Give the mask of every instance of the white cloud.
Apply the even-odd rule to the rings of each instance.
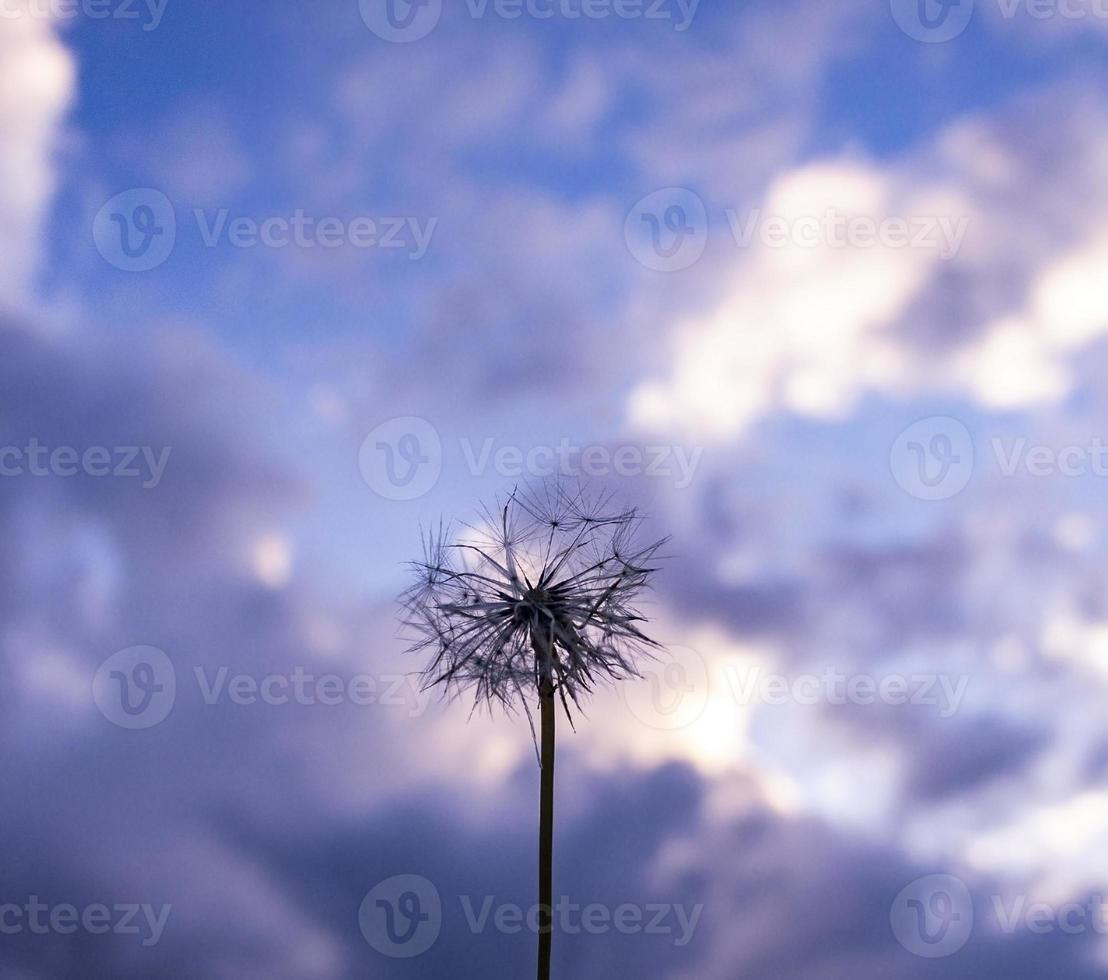
[[[1092,241],[1073,250],[1048,267],[1039,278],[1032,295],[1032,309],[1038,323],[1051,342],[1062,348],[1074,349],[1108,331],[1108,234],[1102,233]]]
[[[1069,395],[1079,381],[1071,355],[1108,332],[1108,283],[1104,271],[1108,266],[1108,236],[1103,235],[1072,249],[1046,265],[1033,283],[1026,309],[1019,316],[1005,317],[989,324],[979,341],[963,351],[956,372],[977,401],[985,407],[998,410],[1027,408],[1057,402]]]
[[[978,343],[964,352],[957,362],[955,373],[981,405],[994,410],[1006,410],[1024,408],[1056,401],[1066,394],[1070,386],[1069,374],[1049,345],[1032,324],[1022,318],[1010,318],[991,324]]]
[[[23,308],[44,249],[44,226],[57,181],[54,157],[62,121],[72,101],[75,84],[74,60],[55,35],[50,22],[33,16],[12,16],[11,12],[0,20],[0,306]]]
[[[647,427],[688,427],[722,439],[740,434],[761,416],[782,408],[813,416],[839,416],[849,411],[863,387],[891,385],[905,372],[903,351],[881,336],[882,328],[902,313],[919,291],[938,257],[936,251],[884,247],[841,247],[826,239],[813,248],[794,240],[780,248],[757,243],[738,269],[730,295],[721,308],[703,321],[683,323],[677,330],[674,372],[669,380],[644,384],[631,395],[632,420]],[[854,163],[840,162],[813,166],[788,173],[771,188],[761,216],[790,222],[823,215],[831,208],[844,217],[888,213],[892,205],[892,184],[878,169]]]
[[[771,186],[760,209],[764,219],[821,216],[831,207],[840,215],[863,215],[888,228],[892,222],[939,218],[949,222],[917,246],[836,244],[823,235],[817,248],[792,241],[775,248],[758,236],[724,267],[732,278],[723,301],[712,313],[674,323],[669,374],[642,381],[631,393],[627,410],[632,422],[644,428],[696,431],[718,439],[740,439],[759,419],[783,412],[828,419],[847,417],[862,396],[872,392],[907,396],[928,392],[962,395],[989,410],[1025,409],[1061,401],[1082,384],[1083,352],[1108,331],[1108,237],[1100,230],[1108,213],[1108,194],[1093,173],[1102,172],[1104,147],[1089,121],[1104,118],[1103,101],[1056,89],[1019,102],[997,119],[957,122],[915,154],[883,167],[850,160],[825,161],[787,172]]]

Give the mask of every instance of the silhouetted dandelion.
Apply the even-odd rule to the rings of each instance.
[[[419,637],[410,649],[430,657],[424,672],[425,686],[452,695],[472,689],[478,705],[523,706],[535,737],[531,703],[538,699],[541,731],[535,740],[540,763],[539,979],[549,978],[552,925],[552,851],[556,705],[560,703],[572,727],[574,710],[601,682],[639,675],[635,662],[659,647],[639,627],[645,621],[634,605],[656,568],[652,564],[665,540],[643,545],[636,540],[642,519],[636,510],[614,507],[612,495],[552,481],[528,492],[518,490],[494,507],[484,507],[480,524],[463,524],[459,534],[443,524],[426,536],[424,560],[411,563],[418,579],[403,596],[407,624]]]

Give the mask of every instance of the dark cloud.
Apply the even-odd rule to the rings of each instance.
[[[1004,775],[1021,771],[1048,742],[1043,732],[1028,729],[1026,725],[1016,725],[997,718],[988,717],[964,721],[938,729],[923,742],[917,742],[918,753],[910,782],[912,794],[919,800],[940,800],[983,787]]]

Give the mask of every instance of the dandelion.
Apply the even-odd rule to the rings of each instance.
[[[417,580],[403,596],[407,624],[417,637],[410,650],[429,656],[423,675],[425,688],[438,688],[449,697],[472,689],[476,706],[524,707],[535,743],[541,774],[539,865],[539,980],[549,979],[552,932],[552,878],[555,724],[559,704],[571,726],[583,700],[602,682],[639,676],[636,661],[651,657],[659,645],[640,629],[644,619],[634,606],[656,569],[653,563],[664,540],[643,546],[638,540],[641,518],[636,509],[614,507],[612,495],[554,482],[530,491],[516,491],[494,507],[484,507],[480,524],[464,526],[459,535],[443,524],[426,536],[423,560],[411,563]],[[540,730],[536,736],[531,706],[537,698]]]

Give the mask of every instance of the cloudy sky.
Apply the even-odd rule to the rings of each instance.
[[[1104,493],[1108,471],[1108,5],[1100,0],[420,0],[208,4],[171,0],[0,0],[0,726],[4,735],[0,907],[0,978],[525,978],[532,970],[537,767],[527,722],[421,693],[395,605],[424,528],[554,470],[611,490],[648,513],[648,533],[673,536],[647,609],[666,652],[636,681],[599,694],[559,744],[555,976],[589,980],[625,975],[670,980],[1102,977],[1108,968],[1108,732],[1108,582]]]

